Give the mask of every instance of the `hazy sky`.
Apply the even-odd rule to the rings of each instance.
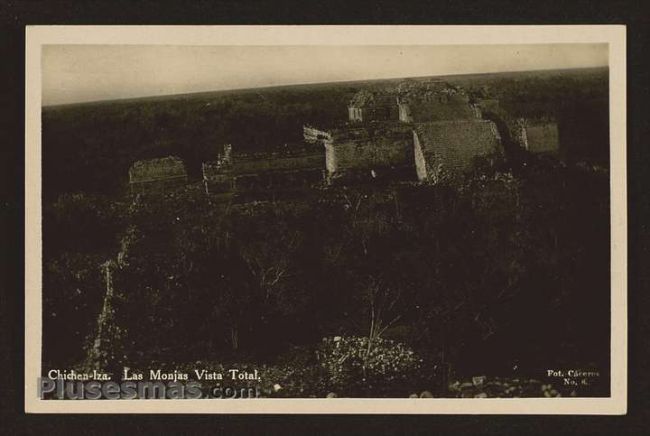
[[[608,64],[608,46],[604,44],[556,44],[546,45],[423,46],[203,46],[67,45],[45,46],[42,53],[42,100],[44,105],[50,105],[89,101],[292,84],[473,73],[604,66]]]

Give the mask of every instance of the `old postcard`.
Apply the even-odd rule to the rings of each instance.
[[[625,414],[627,372],[625,27],[613,26],[35,26],[26,29],[26,312],[25,405],[27,412],[174,413],[378,413]]]

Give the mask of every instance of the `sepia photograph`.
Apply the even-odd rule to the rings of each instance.
[[[326,26],[209,28],[215,35],[200,39],[187,29],[175,44],[169,33],[155,41],[147,29],[62,28],[28,28],[27,87],[27,211],[27,266],[37,274],[26,276],[26,403],[35,411],[64,411],[84,407],[153,412],[274,412],[345,413],[348,406],[360,413],[625,413],[625,240],[625,180],[624,110],[619,105],[624,88],[624,49],[615,26],[561,26],[557,31],[530,26],[465,29],[398,26],[342,27],[336,32]]]

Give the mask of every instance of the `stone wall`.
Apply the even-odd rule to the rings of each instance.
[[[409,123],[413,122],[413,119],[411,115],[410,107],[408,104],[400,102],[398,105],[399,116],[399,120],[402,122]]]
[[[324,143],[326,154],[326,168],[330,175],[343,172],[357,170],[377,170],[406,165],[412,165],[412,148],[410,128],[405,126],[391,126],[380,126],[376,129],[352,129],[347,131],[337,132],[332,141]]]
[[[427,173],[426,162],[420,141],[416,130],[414,130],[413,133],[414,157],[416,173],[418,180],[425,180],[427,177]]]
[[[424,123],[416,125],[414,142],[416,167],[419,180],[437,181],[446,174],[452,174],[465,171],[471,167],[475,157],[501,151],[500,141],[495,126],[492,122],[484,120],[459,120],[455,121]]]
[[[527,122],[525,127],[526,145],[525,143],[526,149],[532,153],[542,153],[555,154],[559,153],[559,136],[557,124],[552,122],[540,123],[535,123]]]
[[[242,155],[233,155],[229,160],[229,165],[223,165],[221,159],[214,162],[206,162],[202,164],[204,186],[208,194],[247,191],[257,191],[302,188],[314,185],[322,182],[325,161],[323,150],[316,146],[313,150],[308,150],[297,152],[262,153]]]

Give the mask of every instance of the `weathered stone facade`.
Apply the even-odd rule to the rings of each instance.
[[[304,128],[305,142],[322,145],[325,151],[325,163],[329,182],[379,178],[387,174],[394,179],[415,179],[437,181],[443,172],[458,173],[467,170],[474,158],[500,150],[500,137],[495,124],[482,118],[482,106],[475,101],[471,102],[466,92],[462,89],[437,80],[422,83],[412,80],[400,83],[396,88],[383,93],[363,91],[356,94],[349,107],[349,118],[354,123],[330,130],[321,130],[308,126]],[[395,109],[385,113],[383,117],[367,117],[365,110],[392,104]],[[484,100],[487,106],[491,108],[499,102]]]
[[[524,125],[525,133],[525,137],[524,148],[532,153],[541,154],[550,154],[555,155],[559,153],[559,133],[557,124],[554,122],[536,122],[526,121]]]
[[[465,171],[470,168],[474,158],[500,152],[500,139],[495,125],[491,121],[483,120],[457,120],[416,124],[413,134],[414,151],[416,171],[419,180],[437,182],[447,175],[450,175]]]
[[[326,157],[325,162],[329,180],[370,179],[390,174],[394,177],[400,178],[409,173],[404,167],[412,167],[412,144],[410,127],[394,123],[383,123],[379,125],[374,125],[361,128],[342,129],[333,132],[331,140],[323,141]]]
[[[220,156],[216,161],[203,163],[203,177],[206,193],[223,193],[239,191],[287,189],[303,188],[321,182],[323,178],[324,157],[318,150],[302,150],[298,151],[241,155],[228,155],[228,159],[224,160]]]

